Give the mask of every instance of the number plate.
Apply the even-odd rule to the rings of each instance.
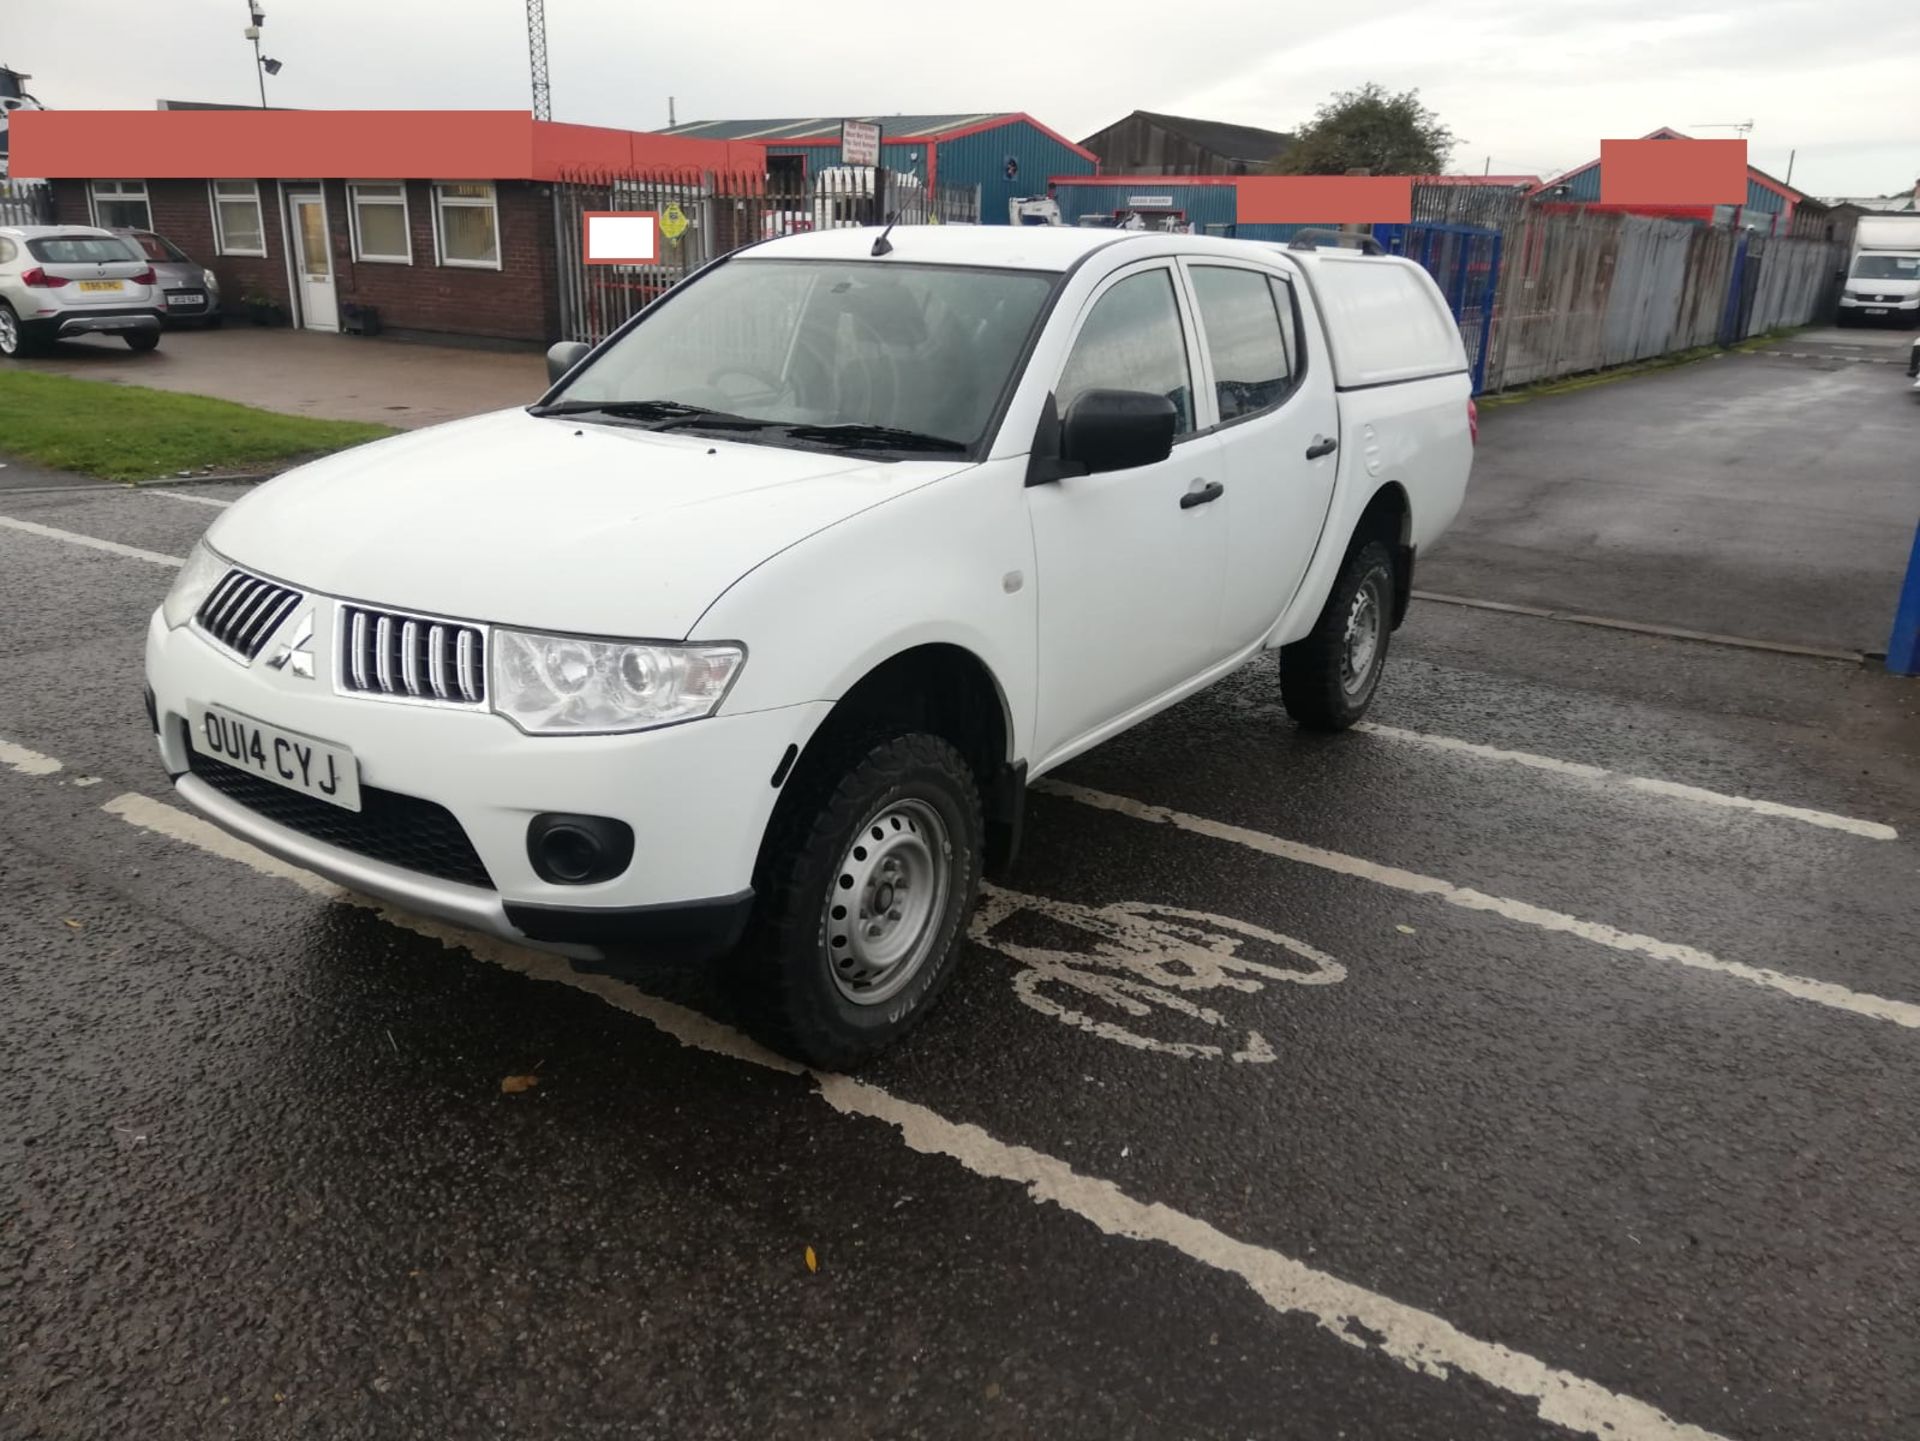
[[[1870,316],[1883,316],[1889,313],[1888,307],[1864,307],[1864,313]]]
[[[118,280],[86,280],[78,282],[78,289],[83,292],[119,292],[122,288],[122,282]]]
[[[215,706],[197,706],[190,734],[194,748],[202,754],[260,776],[286,788],[352,811],[361,810],[356,761],[349,750],[299,733],[264,724]]]
[[[207,297],[195,294],[168,294],[166,300],[169,307],[176,308],[198,308],[204,306]]]

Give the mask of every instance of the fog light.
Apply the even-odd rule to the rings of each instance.
[[[634,837],[631,826],[617,819],[561,813],[542,813],[530,822],[527,835],[528,857],[538,877],[552,884],[583,885],[611,879],[625,871],[633,855]]]

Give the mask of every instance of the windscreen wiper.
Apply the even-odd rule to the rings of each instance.
[[[784,433],[794,438],[847,448],[959,453],[968,450],[966,443],[912,430],[866,423],[809,424],[786,425]]]
[[[550,405],[529,407],[529,413],[541,417],[604,414],[614,418],[653,422],[650,428],[661,429],[694,424],[729,428],[756,429],[778,423],[753,419],[668,399],[654,399],[635,401],[607,401],[563,400]]]

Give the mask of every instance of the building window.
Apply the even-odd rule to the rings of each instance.
[[[439,263],[443,265],[500,269],[500,259],[495,191],[492,182],[451,182],[434,184],[434,218]]]
[[[348,186],[354,256],[356,260],[412,264],[409,212],[404,184],[399,182],[355,182]]]
[[[96,180],[91,183],[90,197],[95,223],[106,228],[152,229],[150,206],[145,182],[141,180]]]
[[[209,181],[217,254],[260,257],[266,254],[261,202],[256,181],[223,179]]]

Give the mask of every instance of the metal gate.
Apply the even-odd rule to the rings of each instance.
[[[1458,324],[1472,371],[1473,391],[1484,389],[1502,255],[1502,235],[1499,229],[1454,223],[1417,221],[1406,225],[1374,225],[1373,236],[1387,251],[1416,261],[1433,276]]]
[[[41,181],[0,179],[0,224],[16,225],[54,224],[54,211],[51,186]]]
[[[743,246],[795,232],[892,222],[898,224],[978,223],[980,199],[978,187],[927,187],[915,176],[865,167],[827,167],[813,176],[699,172],[622,173],[569,170],[553,189],[560,338],[597,343],[702,265]],[[585,215],[605,211],[652,211],[673,221],[660,227],[659,261],[650,265],[587,264],[584,257]]]

